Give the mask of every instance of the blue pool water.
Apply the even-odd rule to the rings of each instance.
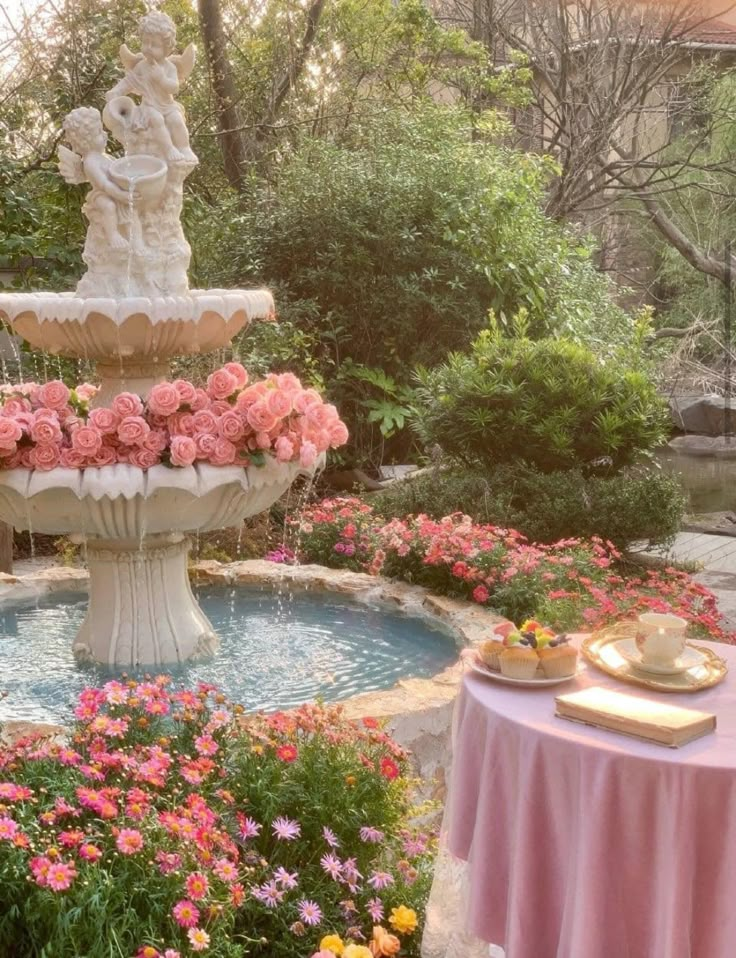
[[[458,658],[453,639],[425,620],[328,596],[302,593],[287,597],[268,591],[206,587],[197,592],[202,607],[220,637],[222,647],[210,661],[168,669],[178,679],[191,683],[201,680],[218,685],[231,699],[252,710],[288,708],[319,697],[330,702],[362,692],[390,688],[399,678],[433,675]],[[96,666],[77,666],[71,651],[72,641],[84,617],[88,598],[82,593],[60,593],[33,604],[0,610],[0,697],[0,720],[21,719],[46,722],[64,722],[70,720],[70,705],[84,686],[106,681],[116,673]]]

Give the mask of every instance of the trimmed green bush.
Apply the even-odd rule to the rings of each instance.
[[[467,353],[453,352],[445,363],[429,370],[419,370],[415,427],[426,446],[438,445],[449,458],[467,464],[479,464],[490,469],[502,463],[523,462],[544,472],[580,467],[585,471],[615,472],[633,463],[664,441],[669,426],[666,406],[645,371],[632,368],[616,358],[601,360],[590,349],[565,339],[545,338],[535,341],[526,336],[523,314],[518,320],[516,336],[508,337],[494,323],[479,335]]]
[[[623,550],[638,539],[667,544],[680,529],[687,499],[677,479],[653,469],[636,470],[609,477],[586,477],[579,469],[545,474],[533,469],[501,467],[486,474],[470,471],[439,472],[397,484],[368,499],[377,512],[388,518],[403,518],[407,515],[423,513],[435,518],[462,511],[477,522],[515,528],[533,542],[552,543],[564,538],[601,536]]]

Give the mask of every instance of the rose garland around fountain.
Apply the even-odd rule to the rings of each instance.
[[[73,648],[79,657],[119,667],[163,665],[213,653],[218,639],[192,595],[187,574],[188,533],[238,525],[247,517],[269,508],[300,474],[313,474],[327,449],[344,443],[348,434],[335,409],[287,372],[250,385],[242,365],[231,362],[211,375],[204,390],[184,380],[170,381],[169,359],[180,354],[199,354],[222,348],[253,319],[272,320],[274,303],[268,290],[188,290],[187,271],[191,253],[180,223],[184,180],[196,166],[182,108],[174,98],[194,68],[195,47],[176,55],[176,26],[167,15],[154,9],[139,20],[141,53],[120,47],[124,75],[107,95],[105,110],[78,106],[62,122],[67,145],[59,148],[59,168],[67,183],[91,185],[82,209],[89,222],[83,255],[87,268],[73,293],[41,292],[0,294],[0,318],[31,345],[57,355],[96,360],[100,387],[84,384],[71,391],[59,381],[5,388],[0,407],[0,518],[18,528],[86,540],[90,575],[90,606]],[[106,127],[124,148],[125,156],[108,155]]]
[[[234,464],[263,466],[270,455],[279,463],[298,462],[304,469],[313,467],[322,453],[345,443],[348,433],[334,405],[325,403],[314,389],[305,389],[293,374],[272,375],[248,386],[248,373],[240,363],[232,362],[208,376],[206,390],[186,380],[156,384],[145,401],[129,391],[116,395],[110,407],[89,408],[89,402],[96,394],[98,388],[86,382],[72,391],[61,381],[0,387],[0,468],[54,469],[59,466],[76,469],[126,462],[145,470],[160,464],[183,468],[199,461],[219,467]]]

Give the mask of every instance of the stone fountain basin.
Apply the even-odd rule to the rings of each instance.
[[[0,518],[17,528],[50,535],[75,534],[82,539],[123,540],[134,545],[144,538],[162,534],[204,531],[239,525],[243,519],[268,509],[304,470],[298,463],[281,463],[271,460],[261,467],[215,466],[204,464],[172,468],[159,465],[145,471],[125,463],[80,470],[59,468],[49,471],[18,469],[0,471]]]
[[[110,176],[119,187],[127,191],[135,191],[145,203],[153,203],[160,199],[166,183],[168,169],[166,163],[158,157],[143,154],[121,157],[112,162],[109,169]]]
[[[82,298],[73,293],[0,293],[0,319],[10,325],[15,333],[35,347],[54,354],[109,363],[119,360],[135,362],[164,362],[176,355],[205,353],[226,347],[234,337],[253,320],[269,320],[274,316],[273,298],[268,290],[192,290],[185,296],[110,298]]]

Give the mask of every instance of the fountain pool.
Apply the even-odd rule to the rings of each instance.
[[[221,638],[220,654],[209,661],[173,665],[164,670],[188,684],[200,681],[211,682],[248,709],[287,709],[319,697],[332,702],[358,693],[391,688],[400,678],[432,676],[457,660],[456,640],[434,621],[319,593],[299,593],[286,597],[270,589],[205,586],[196,591],[198,601]],[[122,673],[99,665],[80,666],[74,659],[70,642],[84,618],[88,600],[86,592],[56,593],[36,601],[0,608],[0,693],[8,693],[0,702],[0,719],[63,723],[71,719],[70,705],[84,686],[98,684]],[[150,670],[127,670],[135,678]]]

